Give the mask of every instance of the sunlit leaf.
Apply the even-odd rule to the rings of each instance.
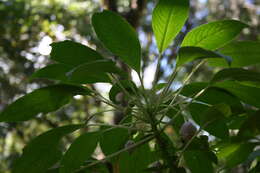
[[[152,25],[156,40],[159,51],[161,53],[164,51],[177,35],[181,30],[187,19],[189,14],[189,0],[160,0],[153,11],[152,18]]]
[[[221,47],[226,44],[232,40],[241,32],[243,28],[247,27],[247,25],[239,21],[233,20],[223,20],[221,21],[217,21],[208,23],[195,28],[188,33],[184,39],[182,45],[181,44],[182,47],[189,46],[194,46],[204,48],[210,50],[214,50]]]

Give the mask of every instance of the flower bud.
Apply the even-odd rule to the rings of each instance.
[[[188,142],[196,133],[197,132],[197,128],[190,122],[185,122],[181,127],[180,131],[180,135],[182,139],[184,142]]]

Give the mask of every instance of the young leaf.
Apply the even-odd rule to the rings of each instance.
[[[76,66],[93,61],[98,60],[104,59],[99,53],[92,49],[86,46],[79,43],[67,40],[65,41],[53,43],[51,44],[52,48],[51,54],[50,55],[51,59],[52,59],[60,63],[62,63],[66,64],[70,66]]]
[[[113,61],[104,60],[100,60],[98,61],[94,61],[89,63],[83,64],[74,68],[73,70],[68,73],[69,79],[70,82],[75,83],[85,84],[87,83],[106,82],[112,82],[106,73],[114,73],[119,74],[122,76],[126,76],[127,74],[118,68]]]
[[[134,30],[127,21],[122,18],[122,17],[115,13],[114,12],[105,10],[106,11],[104,11],[100,13],[95,13],[92,18],[92,24],[96,33],[98,38],[99,38],[106,48],[119,57],[124,62],[134,69],[134,70],[138,72],[140,71],[141,55],[141,47],[137,36]]]
[[[183,47],[188,46],[194,46],[204,48],[210,50],[214,50],[221,47],[226,44],[232,40],[240,33],[243,28],[247,27],[247,25],[239,21],[233,20],[223,20],[221,21],[217,21],[202,25],[190,31],[185,37],[181,46]]]
[[[212,162],[211,162],[209,157],[206,152],[198,150],[188,150],[184,152],[184,158],[185,162],[192,173],[211,173],[215,172],[213,170]]]
[[[177,66],[180,66],[188,62],[190,62],[198,59],[213,58],[221,58],[225,60],[229,64],[231,64],[232,60],[232,58],[221,54],[220,53],[208,50],[198,47],[181,47],[178,53]]]
[[[124,147],[125,143],[126,143],[129,136],[128,134],[128,130],[127,129],[119,128],[115,128],[111,129],[105,129],[101,136],[100,142],[100,146],[102,151],[106,156],[118,151]]]
[[[39,70],[34,73],[33,74],[30,78],[30,79],[41,78],[52,80],[56,80],[66,82],[68,80],[66,74],[68,72],[72,69],[71,67],[64,64],[51,64]]]
[[[16,161],[13,167],[13,173],[44,173],[59,160],[62,154],[58,147],[61,139],[64,136],[84,126],[80,124],[78,125],[71,125],[59,127],[48,131],[35,138],[24,148],[22,156]]]
[[[96,147],[99,139],[99,133],[95,132],[89,132],[91,133],[86,133],[78,137],[71,145],[62,158],[61,163],[60,173],[69,173],[73,172],[81,166],[84,162],[85,161],[90,158]]]
[[[223,47],[219,50],[221,53],[232,57],[233,61],[232,62],[231,67],[242,67],[251,65],[260,64],[260,51],[259,46],[260,48],[260,42],[248,41],[237,41],[239,42],[234,42],[230,43]],[[228,66],[227,63],[220,59],[215,59],[213,60],[209,60],[209,64],[212,66],[217,66],[226,67]]]
[[[79,86],[75,85],[63,84],[56,84],[58,85],[54,85],[38,89],[18,99],[3,110],[0,115],[0,122],[12,122],[25,121],[30,119],[36,116],[37,114],[42,113],[46,113],[54,111],[67,104],[74,95],[86,95],[90,94],[90,91],[86,88]]]
[[[152,26],[155,36],[158,48],[160,53],[161,53],[167,48],[170,43],[177,35],[181,30],[187,19],[189,14],[189,0],[160,0],[156,6],[153,12],[152,17]]]
[[[212,80],[210,81],[215,82],[226,80],[246,81],[259,82],[260,82],[260,74],[259,72],[255,72],[251,70],[248,70],[240,68],[227,68],[229,69],[224,69],[215,74]]]

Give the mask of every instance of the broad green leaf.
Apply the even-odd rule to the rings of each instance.
[[[58,85],[54,85],[38,89],[18,99],[3,110],[0,115],[0,122],[12,122],[25,121],[30,119],[36,116],[40,113],[46,113],[54,111],[58,109],[68,103],[74,95],[86,95],[90,94],[90,91],[86,88],[79,86],[75,85],[63,84],[56,84]]]
[[[224,69],[215,74],[212,80],[212,82],[215,82],[227,80],[245,81],[247,81],[260,82],[260,74],[259,72],[255,72],[251,70],[248,70],[240,68],[226,68],[228,69]]]
[[[149,164],[150,164],[154,161],[154,154],[150,149],[148,144],[146,143],[136,148],[132,151],[128,152],[123,152],[119,157],[119,172],[126,173],[146,173],[145,169],[147,168]]]
[[[99,163],[101,164],[97,164],[93,166],[86,168],[82,169],[81,171],[77,171],[77,173],[111,173],[111,172],[108,167],[106,163]],[[92,162],[88,162],[85,164],[89,164]],[[95,159],[95,161],[93,158],[93,162],[98,160]]]
[[[91,133],[86,133],[78,137],[71,145],[62,158],[61,163],[60,173],[69,173],[73,172],[81,166],[84,162],[85,161],[90,158],[93,153],[94,152],[98,142],[99,138],[99,133],[95,132],[89,132]]]
[[[62,63],[66,64],[70,66],[76,66],[93,61],[103,59],[103,57],[98,53],[94,50],[86,46],[79,43],[67,40],[65,41],[53,43],[51,44],[52,48],[51,54],[50,55],[51,59],[52,59],[60,63]]]
[[[140,72],[141,54],[141,48],[137,35],[134,30],[127,21],[117,14],[111,11],[104,10],[103,12],[99,13],[95,13],[92,18],[92,24],[96,33],[96,34],[99,39],[104,45],[109,50],[116,55],[124,62],[135,70],[135,71]]]
[[[260,111],[255,111],[257,112],[249,113],[248,114],[247,119],[244,121],[239,130],[239,132],[237,136],[242,139],[246,139],[255,138],[253,137],[260,134],[260,128],[259,124],[260,120]]]
[[[16,161],[13,167],[13,173],[44,173],[59,160],[63,152],[59,149],[59,145],[62,137],[78,129],[84,127],[82,126],[84,125],[81,124],[77,125],[71,125],[59,127],[48,131],[35,138],[24,148],[22,156]]]
[[[233,42],[228,44],[220,49],[219,52],[228,56],[231,56],[233,60],[231,66],[232,67],[241,67],[258,64],[260,63],[260,51],[259,46],[260,48],[260,42],[248,41],[236,41],[238,42]],[[211,66],[216,66],[227,67],[228,65],[226,62],[220,59],[214,59],[208,61]]]
[[[118,68],[113,61],[103,60],[97,60],[99,61],[94,61],[89,63],[83,64],[79,66],[76,67],[68,73],[69,81],[73,83],[77,83],[84,84],[88,83],[105,82],[112,82],[107,74],[108,73],[114,73],[119,74],[122,76],[126,76],[127,74]]]
[[[118,151],[123,148],[124,148],[125,143],[126,143],[129,136],[128,131],[127,129],[121,128],[115,128],[111,129],[105,129],[103,133],[101,134],[101,138],[99,143],[101,148],[102,152],[107,156]]]
[[[260,97],[260,88],[252,86],[246,85],[242,85],[241,83],[233,81],[226,81],[222,82],[219,82],[214,85],[215,86],[221,88],[222,88],[228,91],[237,97],[242,101],[245,103],[250,104],[253,106],[260,108],[260,101],[259,103]]]
[[[178,53],[177,66],[180,66],[188,62],[190,62],[198,59],[213,58],[221,58],[225,60],[229,64],[231,64],[232,60],[232,58],[224,55],[217,52],[212,51],[208,50],[198,47],[181,47]]]
[[[192,103],[189,107],[192,117],[200,126],[211,134],[222,139],[226,139],[229,137],[229,133],[228,128],[225,122],[225,117],[229,116],[231,112],[229,107],[225,104],[221,104],[215,105],[211,107],[201,104],[196,103]]]
[[[33,74],[30,78],[33,79],[38,78],[42,78],[52,80],[56,80],[66,82],[67,80],[67,78],[66,73],[70,71],[72,69],[71,67],[64,64],[51,64],[39,70],[34,73]]]
[[[231,167],[231,168],[245,161],[253,150],[255,146],[254,144],[250,143],[229,143],[231,144],[226,144],[218,148],[218,150],[217,155],[219,159],[225,162],[226,166]]]
[[[182,44],[181,46],[183,47],[188,46],[192,46],[204,48],[210,50],[214,50],[219,48],[226,44],[232,40],[241,32],[243,28],[247,27],[247,25],[239,21],[233,20],[220,20],[222,21],[217,21],[208,23],[195,28],[188,33],[184,39]]]
[[[198,101],[200,101],[209,104],[214,105],[222,103],[224,103],[231,106],[233,112],[240,113],[244,111],[240,102],[240,99],[235,96],[231,93],[224,89],[215,87],[211,87],[204,91],[200,96],[195,99]],[[181,94],[188,97],[192,97],[198,93],[209,84],[207,83],[192,83],[185,86],[182,91]]]
[[[210,159],[206,153],[206,152],[198,150],[188,150],[184,152],[184,158],[185,162],[192,173],[211,173],[215,172],[213,170],[212,161],[211,163]]]
[[[118,94],[123,92],[122,86],[125,90],[129,92],[129,93],[134,95],[136,93],[134,92],[138,92],[137,89],[136,85],[131,81],[127,80],[123,80],[119,82],[121,83],[119,84],[117,83],[113,85],[111,89],[110,88],[109,96],[110,100],[114,102],[115,103],[119,103],[117,99],[117,96]],[[136,91],[134,91],[135,89]]]
[[[181,30],[187,19],[189,14],[189,0],[159,0],[159,1],[154,10],[153,9],[152,20],[152,26],[155,36],[158,48],[160,53],[162,53],[168,46]]]

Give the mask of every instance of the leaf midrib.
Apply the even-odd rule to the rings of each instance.
[[[167,19],[167,21],[165,29],[164,29],[162,42],[160,46],[160,51],[161,53],[164,46],[164,44],[168,30],[168,27],[170,22],[169,22],[171,19],[172,18],[174,9],[172,8],[169,13]]]

